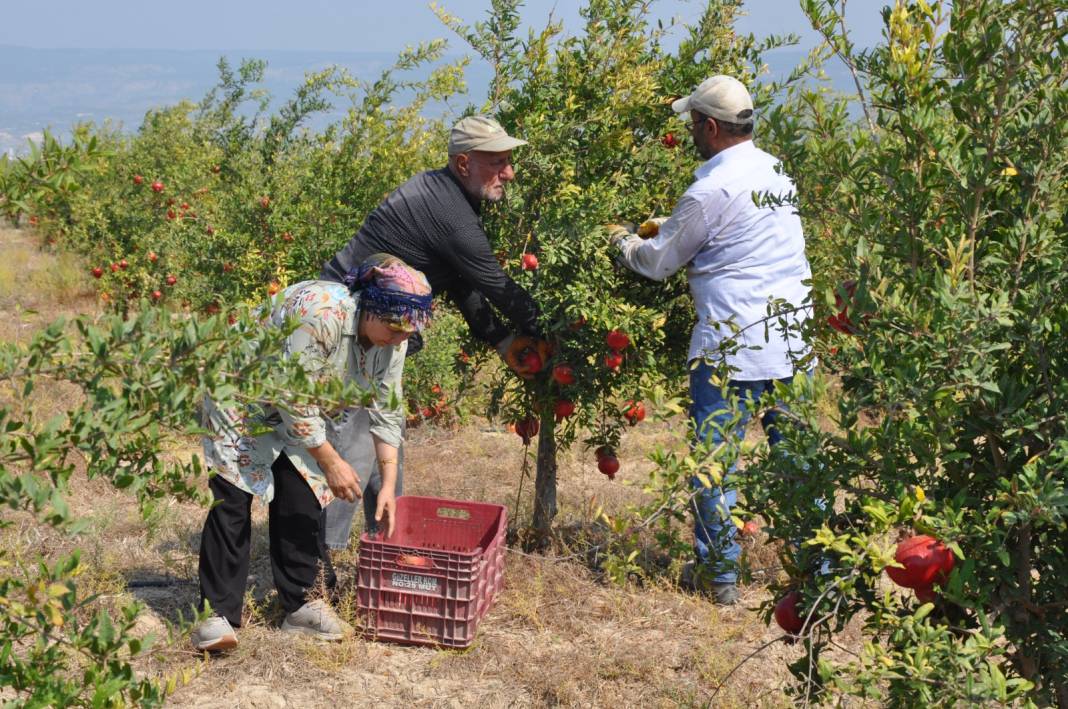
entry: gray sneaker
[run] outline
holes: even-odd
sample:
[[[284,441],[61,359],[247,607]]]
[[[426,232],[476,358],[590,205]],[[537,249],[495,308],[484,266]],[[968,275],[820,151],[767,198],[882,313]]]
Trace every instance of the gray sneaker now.
[[[282,624],[281,628],[284,632],[305,634],[324,641],[337,641],[352,633],[352,626],[341,620],[331,606],[323,600],[319,599],[307,603],[297,610],[287,615]]]
[[[719,582],[714,580],[712,571],[708,566],[703,564],[699,565],[694,562],[688,562],[682,569],[679,584],[684,589],[707,596],[715,603],[719,605],[734,605],[739,601],[739,595],[736,583],[732,582]]]
[[[220,616],[211,616],[197,626],[191,633],[191,642],[196,650],[203,651],[215,652],[233,649],[237,646],[238,642],[235,632],[228,620]]]

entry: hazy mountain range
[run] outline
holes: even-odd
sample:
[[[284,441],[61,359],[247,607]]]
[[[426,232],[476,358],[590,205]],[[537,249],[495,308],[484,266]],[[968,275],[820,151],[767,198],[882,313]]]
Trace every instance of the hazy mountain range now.
[[[89,121],[100,124],[109,119],[127,131],[137,131],[148,109],[175,104],[184,99],[199,100],[218,80],[217,63],[224,54],[235,68],[243,58],[263,59],[268,63],[262,87],[272,95],[275,105],[288,98],[308,73],[336,65],[346,68],[359,79],[374,79],[394,62],[396,54],[369,52],[264,51],[252,53],[160,50],[35,49],[0,44],[0,153],[24,153],[29,140],[38,140],[45,127],[64,137],[75,123]],[[491,75],[485,63],[472,61],[467,70],[468,97],[456,100],[453,109],[482,100]],[[782,76],[804,56],[800,50],[784,49],[766,55],[773,76]],[[310,127],[319,128],[339,119],[349,107],[341,98],[332,113],[316,116]],[[852,86],[847,73],[838,65],[827,67],[833,87],[847,91]],[[432,110],[446,110],[442,105]]]

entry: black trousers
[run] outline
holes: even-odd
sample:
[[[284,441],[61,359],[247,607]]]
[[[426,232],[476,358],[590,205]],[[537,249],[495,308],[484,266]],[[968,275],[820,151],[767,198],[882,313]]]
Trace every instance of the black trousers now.
[[[325,542],[325,513],[308,484],[283,452],[272,466],[275,492],[269,507],[269,536],[272,573],[282,606],[287,613],[295,611],[305,603],[305,594],[317,584],[321,569],[327,589],[332,589],[337,583]],[[215,475],[208,482],[216,503],[209,512],[202,533],[199,563],[201,610],[208,601],[214,612],[224,617],[235,627],[240,626],[250,560],[251,536],[251,505],[253,496]]]

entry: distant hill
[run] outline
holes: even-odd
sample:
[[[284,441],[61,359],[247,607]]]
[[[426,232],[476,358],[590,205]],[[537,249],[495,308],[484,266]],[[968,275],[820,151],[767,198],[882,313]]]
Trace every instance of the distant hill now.
[[[289,97],[307,73],[335,65],[344,67],[361,79],[374,79],[395,60],[395,54],[372,52],[269,51],[243,54],[228,52],[159,50],[37,49],[0,45],[0,153],[23,153],[29,139],[38,139],[45,127],[64,137],[75,123],[85,121],[117,123],[123,130],[136,131],[148,109],[175,104],[183,99],[198,100],[217,82],[216,64],[224,53],[235,68],[244,57],[268,61],[263,87],[271,93],[276,103]],[[477,103],[485,93],[490,77],[489,69],[483,62],[472,62],[466,74],[473,103]],[[800,50],[784,49],[766,55],[773,76],[784,76],[804,55]],[[832,86],[848,92],[852,83],[842,66],[829,66]],[[340,118],[349,106],[339,104],[333,113],[317,116],[311,128],[321,127]],[[466,103],[462,99],[454,108]]]
[[[0,151],[23,150],[26,139],[48,127],[64,135],[73,124],[82,121],[101,123],[109,119],[132,131],[139,127],[148,109],[175,104],[183,99],[199,100],[217,81],[216,65],[223,52],[201,51],[132,50],[45,50],[0,46]],[[227,58],[235,68],[243,58],[265,59],[268,63],[263,85],[277,100],[289,97],[307,73],[334,65],[344,66],[361,79],[375,77],[396,58],[392,54],[370,53],[261,52],[254,55],[231,54]]]

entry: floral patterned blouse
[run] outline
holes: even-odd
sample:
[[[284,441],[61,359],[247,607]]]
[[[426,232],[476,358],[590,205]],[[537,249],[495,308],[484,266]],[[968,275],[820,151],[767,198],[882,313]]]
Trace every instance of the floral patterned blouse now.
[[[291,317],[300,323],[288,338],[284,349],[286,356],[298,356],[310,373],[355,382],[360,388],[375,391],[375,403],[368,407],[371,434],[391,445],[400,446],[403,436],[404,410],[387,408],[394,392],[398,401],[403,401],[401,381],[407,345],[362,348],[355,333],[359,317],[359,294],[350,294],[346,285],[325,281],[306,281],[290,286],[275,298],[271,312],[264,321],[267,327],[279,327]],[[222,410],[208,399],[204,403],[204,424],[211,434],[202,439],[207,466],[227,481],[269,503],[274,494],[272,463],[284,452],[306,481],[324,508],[334,497],[319,466],[307,450],[329,441],[340,451],[346,441],[333,440],[339,431],[352,430],[343,425],[356,409],[325,412],[314,406],[291,407],[266,404]],[[271,431],[254,436],[248,434],[249,430],[270,427]]]

